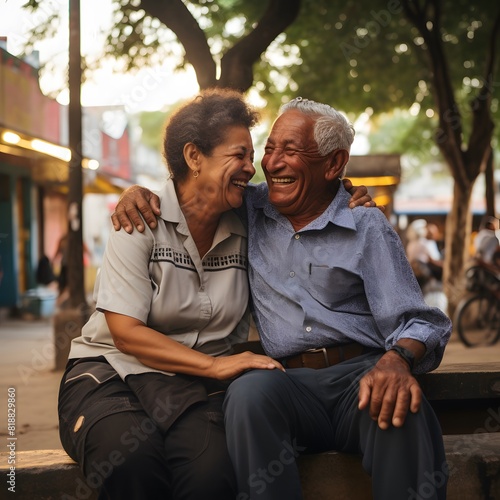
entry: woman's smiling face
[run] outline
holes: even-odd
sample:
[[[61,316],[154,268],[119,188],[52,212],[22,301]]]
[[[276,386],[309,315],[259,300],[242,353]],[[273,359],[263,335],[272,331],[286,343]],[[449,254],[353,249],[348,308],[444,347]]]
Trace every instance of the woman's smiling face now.
[[[224,142],[215,147],[210,156],[203,156],[200,166],[200,175],[198,180],[200,187],[210,199],[212,203],[217,204],[220,210],[224,211],[241,206],[243,199],[243,193],[248,183],[255,173],[255,169],[253,165],[254,155],[253,143],[249,130],[243,126],[233,126],[226,130]]]

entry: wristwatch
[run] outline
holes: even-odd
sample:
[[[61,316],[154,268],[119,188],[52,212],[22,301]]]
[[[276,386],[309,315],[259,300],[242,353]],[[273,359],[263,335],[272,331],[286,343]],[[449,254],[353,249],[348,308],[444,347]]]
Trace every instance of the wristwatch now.
[[[393,345],[389,350],[390,350],[394,351],[408,363],[411,372],[412,371],[413,371],[415,363],[415,357],[413,353],[409,350],[401,346],[397,345]]]

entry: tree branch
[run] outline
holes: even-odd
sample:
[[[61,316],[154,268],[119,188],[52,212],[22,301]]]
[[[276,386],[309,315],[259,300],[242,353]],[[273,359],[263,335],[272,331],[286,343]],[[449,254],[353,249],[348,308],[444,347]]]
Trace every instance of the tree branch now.
[[[462,119],[455,99],[447,62],[443,49],[440,26],[441,22],[441,15],[440,0],[426,0],[424,8],[420,7],[418,0],[403,0],[402,4],[405,14],[418,30],[424,39],[428,53],[434,90],[433,92],[439,115],[439,129],[437,133],[436,141],[450,168],[456,182],[460,182],[464,186],[468,186],[469,180],[464,163],[464,157],[461,150],[462,132]],[[432,22],[432,30],[427,25],[428,21]]]
[[[193,65],[200,88],[206,88],[216,85],[216,65],[210,50],[205,34],[191,14],[184,3],[180,0],[142,0],[137,9],[143,9],[150,15],[156,18],[171,30],[173,31],[184,48],[186,56],[186,60]]]
[[[269,0],[268,8],[253,31],[239,41],[230,49],[226,52],[221,61],[221,74],[219,85],[235,88],[245,92],[253,83],[253,64],[258,61],[261,55],[275,38],[294,22],[298,15],[301,5],[301,0]]]

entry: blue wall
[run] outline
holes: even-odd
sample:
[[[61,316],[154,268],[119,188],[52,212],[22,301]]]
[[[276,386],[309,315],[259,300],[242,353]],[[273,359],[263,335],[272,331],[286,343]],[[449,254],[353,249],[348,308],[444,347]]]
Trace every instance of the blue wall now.
[[[2,278],[0,282],[0,307],[14,307],[19,305],[22,288],[28,288],[33,286],[36,268],[33,264],[36,257],[36,215],[34,211],[33,194],[33,187],[30,177],[29,169],[0,162],[0,254],[2,269]],[[20,243],[23,247],[24,259],[21,267]],[[23,237],[27,238],[21,244]],[[21,208],[23,213],[18,213]]]

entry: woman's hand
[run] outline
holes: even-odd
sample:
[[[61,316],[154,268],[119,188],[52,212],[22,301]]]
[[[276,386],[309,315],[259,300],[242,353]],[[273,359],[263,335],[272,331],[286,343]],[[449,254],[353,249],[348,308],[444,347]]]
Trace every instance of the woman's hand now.
[[[284,367],[277,361],[267,356],[253,353],[248,351],[242,353],[228,356],[224,356],[214,357],[212,366],[209,377],[221,380],[229,379],[237,377],[247,370],[256,369],[268,369],[266,370],[278,369],[285,371]]]
[[[349,208],[354,208],[358,206],[372,207],[376,207],[385,213],[385,205],[377,206],[376,202],[372,199],[368,191],[367,187],[363,185],[359,186],[353,186],[352,182],[348,179],[342,179],[345,189],[351,194],[351,198],[349,201]]]
[[[147,326],[135,318],[105,310],[105,317],[116,347],[123,353],[134,356],[142,363],[147,366],[164,371],[206,377],[221,380],[234,378],[251,369],[280,369],[285,371],[282,365],[277,361],[265,355],[256,354],[248,351],[233,355],[216,357],[208,355],[190,348]]]

